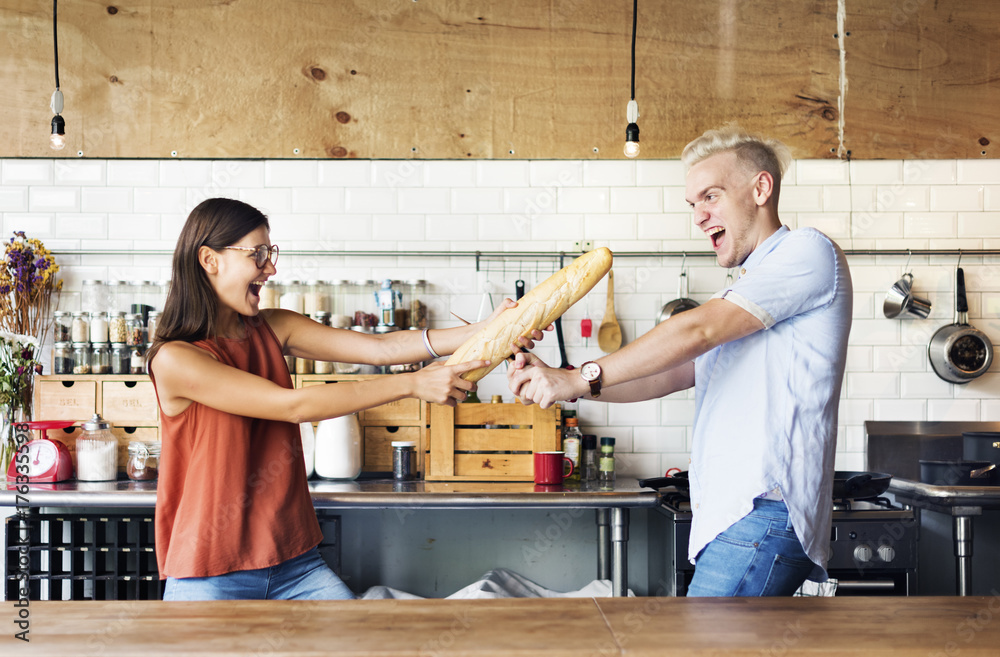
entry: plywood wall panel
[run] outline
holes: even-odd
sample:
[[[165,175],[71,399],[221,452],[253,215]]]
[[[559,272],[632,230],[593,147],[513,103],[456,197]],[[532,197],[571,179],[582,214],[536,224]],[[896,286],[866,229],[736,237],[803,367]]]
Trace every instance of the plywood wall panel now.
[[[852,0],[848,2],[847,77],[849,86],[845,115],[852,158],[917,158],[924,159],[997,157],[1000,134],[1000,28],[995,0],[966,0],[950,2],[915,0],[888,3],[877,0]]]
[[[624,139],[625,107],[629,97],[631,3],[626,0],[436,0],[242,1],[138,0],[127,5],[80,0],[60,3],[60,63],[69,146],[58,155],[124,158],[620,158]],[[685,144],[706,129],[729,121],[785,139],[798,157],[834,157],[839,145],[839,51],[835,37],[837,3],[830,0],[643,0],[640,4],[636,80],[643,157],[677,157]],[[874,0],[848,0],[850,85],[844,132],[857,157],[905,157],[923,152],[925,132],[964,123],[956,144],[928,155],[953,158],[981,134],[992,140],[988,119],[995,102],[995,45],[972,46],[997,36],[986,15],[987,0],[940,3],[912,0],[913,15],[889,35],[871,27],[895,9]],[[44,0],[0,0],[4,93],[0,98],[0,156],[51,157],[47,141],[52,80],[51,3]]]

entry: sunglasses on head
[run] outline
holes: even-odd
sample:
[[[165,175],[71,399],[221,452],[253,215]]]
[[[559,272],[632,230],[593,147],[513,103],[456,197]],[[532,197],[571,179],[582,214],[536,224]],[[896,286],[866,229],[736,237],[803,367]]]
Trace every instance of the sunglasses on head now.
[[[226,246],[225,249],[229,249],[245,251],[252,251],[251,256],[259,269],[263,269],[269,259],[272,265],[276,265],[279,253],[279,247],[276,245],[269,245],[261,244],[253,247],[245,246]]]

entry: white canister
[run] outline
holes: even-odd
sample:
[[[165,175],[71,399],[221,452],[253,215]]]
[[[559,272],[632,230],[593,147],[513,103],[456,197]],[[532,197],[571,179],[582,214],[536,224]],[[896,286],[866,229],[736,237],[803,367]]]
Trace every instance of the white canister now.
[[[360,425],[356,413],[321,421],[316,429],[315,446],[315,473],[324,479],[353,480],[360,474],[362,466],[361,435]]]
[[[315,435],[314,428],[311,422],[304,422],[299,425],[307,479],[313,475],[315,463]]]

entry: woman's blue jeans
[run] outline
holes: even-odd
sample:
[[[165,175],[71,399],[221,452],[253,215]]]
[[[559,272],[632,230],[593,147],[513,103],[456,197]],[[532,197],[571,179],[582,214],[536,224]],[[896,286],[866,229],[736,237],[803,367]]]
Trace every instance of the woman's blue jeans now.
[[[732,525],[707,545],[696,559],[695,574],[686,594],[690,597],[729,596],[790,596],[800,587],[815,566],[805,553],[793,530],[785,502],[758,498],[754,502],[754,509],[746,516]]]
[[[296,599],[319,600],[354,599],[354,595],[339,577],[330,569],[322,558],[316,547],[298,556],[272,567],[251,570],[237,571],[217,576],[186,578],[167,577],[163,600],[176,601],[211,600],[285,600]]]

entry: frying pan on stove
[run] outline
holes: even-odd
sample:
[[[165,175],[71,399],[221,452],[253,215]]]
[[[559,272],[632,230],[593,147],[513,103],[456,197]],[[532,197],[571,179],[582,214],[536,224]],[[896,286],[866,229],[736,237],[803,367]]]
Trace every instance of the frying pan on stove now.
[[[890,474],[871,472],[837,471],[834,473],[833,494],[833,499],[847,499],[860,500],[874,498],[883,494],[888,488],[892,478]],[[639,480],[639,486],[649,488],[658,489],[670,486],[674,486],[683,491],[689,490],[689,481],[686,470],[669,477],[661,477]]]

